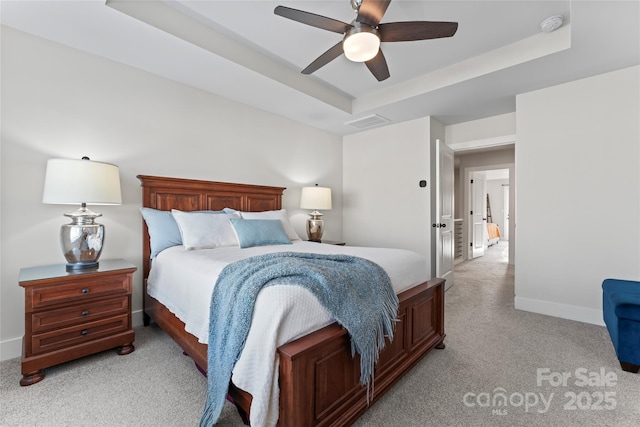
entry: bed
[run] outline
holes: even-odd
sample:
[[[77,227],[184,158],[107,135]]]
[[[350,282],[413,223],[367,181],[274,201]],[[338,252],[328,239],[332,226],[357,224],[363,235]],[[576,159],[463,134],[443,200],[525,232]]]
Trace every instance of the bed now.
[[[388,343],[380,355],[375,371],[375,393],[368,403],[366,388],[360,385],[358,357],[352,359],[349,333],[335,322],[277,347],[279,365],[277,376],[279,395],[278,426],[348,425],[360,416],[368,407],[382,396],[432,348],[444,348],[444,280],[435,278],[399,293],[398,323],[393,341]],[[246,212],[276,211],[280,209],[285,188],[139,175],[143,191],[143,207],[164,211],[175,209],[186,211],[233,209]],[[206,372],[207,364],[207,345],[200,342],[197,337],[185,330],[185,323],[147,292],[147,281],[151,268],[151,247],[147,226],[143,220],[144,322],[147,326],[152,320],[161,328],[192,358],[199,369]],[[229,398],[237,407],[244,420],[249,420],[253,396],[231,382],[228,389]]]

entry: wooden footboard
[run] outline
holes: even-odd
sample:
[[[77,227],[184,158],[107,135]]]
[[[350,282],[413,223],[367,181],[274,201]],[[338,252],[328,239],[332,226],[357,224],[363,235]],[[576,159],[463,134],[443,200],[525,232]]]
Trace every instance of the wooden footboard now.
[[[348,425],[358,418],[367,408],[366,389],[359,384],[359,357],[352,358],[350,341],[346,330],[335,323],[282,346],[278,350],[280,361],[279,379],[280,389],[280,402],[279,425],[296,427],[305,426]],[[444,279],[433,279],[400,294],[399,317],[393,342],[388,342],[377,363],[374,384],[374,394],[369,404],[373,403],[381,397],[433,347],[443,347],[444,333]],[[184,324],[165,307],[145,292],[145,314],[156,322],[166,333],[172,337],[200,368],[206,371],[207,363],[207,346],[198,342],[196,337],[184,331]],[[243,411],[250,413],[251,395],[230,384],[229,394]]]
[[[278,349],[280,360],[280,411],[279,426],[304,426],[349,425],[367,409],[366,388],[359,384],[360,373],[358,357],[352,359],[350,341],[346,330],[337,324],[333,324],[295,341],[285,344]],[[432,348],[442,343],[444,338],[444,279],[435,279],[400,294],[399,318],[393,342],[388,342],[377,363],[374,381],[374,395],[369,404],[373,403],[383,395]]]

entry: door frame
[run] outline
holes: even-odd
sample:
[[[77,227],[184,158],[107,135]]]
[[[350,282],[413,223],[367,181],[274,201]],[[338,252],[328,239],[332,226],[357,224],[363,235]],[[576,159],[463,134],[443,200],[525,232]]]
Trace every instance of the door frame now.
[[[437,277],[446,279],[445,290],[449,289],[455,282],[454,274],[455,254],[454,230],[455,200],[455,152],[442,140],[438,138],[431,142],[430,148],[432,181],[431,200],[431,221],[432,225],[431,242],[432,259],[431,270],[432,277]],[[443,208],[444,195],[442,191],[444,182],[443,175],[447,171],[443,164],[445,157],[450,157],[450,176],[448,181],[449,187],[450,204],[447,215],[443,216]],[[446,254],[450,265],[443,265],[443,258]],[[448,248],[445,249],[443,244],[446,240]],[[442,267],[449,268],[443,274]],[[439,227],[442,223],[446,227]]]
[[[470,211],[470,177],[472,172],[493,170],[498,169],[509,169],[509,210],[510,214],[509,227],[509,259],[508,263],[515,266],[515,255],[516,235],[515,230],[517,213],[515,209],[516,193],[515,195],[516,185],[515,163],[503,163],[497,164],[478,166],[464,168],[463,175],[463,211],[464,215],[463,228],[463,246],[466,250],[463,250],[463,260],[470,259],[468,255],[470,242],[469,235],[470,230],[469,225],[468,214]]]
[[[506,208],[503,212],[503,224],[506,224],[502,240],[509,241],[510,223],[510,190],[511,190],[509,185],[503,185],[503,192],[504,196],[503,200],[507,200]]]

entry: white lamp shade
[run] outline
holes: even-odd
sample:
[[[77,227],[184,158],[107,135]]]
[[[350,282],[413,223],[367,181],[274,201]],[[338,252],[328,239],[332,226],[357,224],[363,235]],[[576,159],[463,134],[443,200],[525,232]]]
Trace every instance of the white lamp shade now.
[[[328,210],[332,209],[331,194],[331,188],[314,186],[312,187],[304,187],[302,188],[300,208],[304,209],[323,210]]]
[[[49,159],[47,165],[43,197],[43,203],[52,204],[79,204],[83,203],[97,205],[118,205],[122,204],[119,171],[116,165],[85,159]]]

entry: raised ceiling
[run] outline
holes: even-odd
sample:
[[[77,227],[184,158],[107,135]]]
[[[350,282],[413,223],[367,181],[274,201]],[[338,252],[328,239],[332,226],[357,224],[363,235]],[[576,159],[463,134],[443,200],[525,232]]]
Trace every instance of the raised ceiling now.
[[[420,20],[459,22],[459,28],[454,38],[382,44],[389,67],[391,78],[379,83],[363,65],[340,57],[309,76],[299,73],[313,60],[341,39],[341,35],[301,24],[275,15],[273,11],[278,4],[350,22],[355,16],[348,0],[320,1],[158,1],[140,0],[28,1],[3,0],[0,4],[2,24],[66,45],[98,55],[341,135],[359,131],[345,123],[376,114],[393,123],[430,115],[446,124],[453,124],[515,111],[515,95],[640,63],[640,1],[549,0],[535,1],[508,0],[490,1],[392,1],[381,22]],[[540,32],[540,22],[553,15],[563,15],[564,25],[552,33]]]

